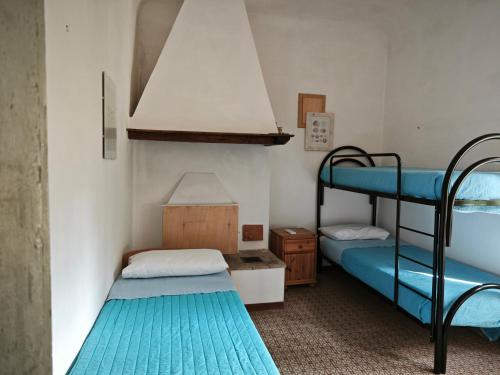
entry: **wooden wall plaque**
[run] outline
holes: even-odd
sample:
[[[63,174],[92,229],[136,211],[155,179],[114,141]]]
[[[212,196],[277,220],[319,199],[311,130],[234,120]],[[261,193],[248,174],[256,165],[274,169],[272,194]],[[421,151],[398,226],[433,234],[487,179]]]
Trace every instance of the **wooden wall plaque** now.
[[[164,206],[163,213],[163,247],[166,249],[193,249],[200,248],[217,249],[226,254],[232,254],[237,253],[238,243],[238,204],[230,205],[178,205]]]
[[[298,128],[306,128],[306,116],[307,112],[325,112],[326,104],[326,95],[316,94],[299,93],[298,98]]]
[[[263,225],[248,225],[248,224],[242,226],[242,240],[245,241],[262,241],[263,239]]]

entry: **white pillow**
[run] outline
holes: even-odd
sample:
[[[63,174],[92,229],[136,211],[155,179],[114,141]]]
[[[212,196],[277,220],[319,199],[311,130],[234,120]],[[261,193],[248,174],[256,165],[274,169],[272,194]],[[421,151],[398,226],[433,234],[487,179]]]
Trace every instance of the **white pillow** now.
[[[375,239],[384,240],[388,238],[389,232],[381,228],[376,227],[367,225],[359,224],[345,224],[341,225],[333,225],[325,227],[320,228],[321,233],[328,237],[338,240],[358,240]]]
[[[226,270],[228,266],[219,250],[201,249],[186,249],[182,250],[158,250],[142,252],[134,255],[129,258],[129,265],[122,270],[122,278],[146,278],[176,276],[182,276],[203,275],[217,273]]]

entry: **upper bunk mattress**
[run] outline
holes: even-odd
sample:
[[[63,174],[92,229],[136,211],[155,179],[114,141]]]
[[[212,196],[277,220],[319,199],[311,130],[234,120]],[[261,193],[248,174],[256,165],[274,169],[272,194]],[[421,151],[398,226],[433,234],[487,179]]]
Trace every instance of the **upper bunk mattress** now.
[[[344,269],[388,298],[393,301],[394,281],[394,239],[382,240],[364,240],[342,241],[335,240],[322,236],[320,240],[321,251],[330,259],[340,264]],[[487,290],[472,297],[459,309],[453,321],[453,325],[481,327],[490,339],[500,339],[500,290]],[[489,273],[451,259],[447,259],[446,264],[444,308],[446,312],[450,308],[454,301],[463,293],[474,286],[491,282],[500,283],[500,276]],[[432,270],[401,257],[399,276],[401,282],[417,290],[427,297],[432,298]],[[424,323],[430,323],[431,311],[431,301],[400,285],[399,294],[399,305],[412,315]],[[401,254],[408,256],[425,264],[432,265],[432,253],[423,249],[403,243],[400,249]]]
[[[333,183],[344,186],[385,193],[397,193],[397,167],[341,167],[335,166],[333,170]],[[407,168],[402,168],[402,195],[433,200],[440,200],[445,171],[439,170]],[[457,195],[457,199],[466,200],[500,200],[500,172],[474,172],[463,183]],[[327,164],[321,172],[321,178],[323,182],[330,184],[330,168]],[[460,172],[456,172],[453,177],[453,181],[459,176]]]
[[[123,284],[114,290],[110,298],[123,297],[119,299],[109,299],[103,307],[94,325],[68,374],[279,374],[278,370],[265,346],[237,292],[233,290],[221,291],[227,288],[227,271],[211,278],[216,290],[209,292],[202,284],[207,282],[207,277],[200,277],[199,282],[200,286],[196,286],[196,277],[191,277],[186,286],[180,286],[177,278],[158,278],[148,284],[136,279],[141,286],[145,286],[145,298],[129,298],[137,295],[141,287],[133,287],[130,293],[123,292]],[[173,279],[177,286],[171,287],[158,287],[158,283],[167,283]],[[182,294],[198,288],[203,288],[206,292]],[[173,293],[169,295],[150,296],[158,293]],[[220,277],[220,283],[212,279]],[[128,285],[135,280],[128,280]]]

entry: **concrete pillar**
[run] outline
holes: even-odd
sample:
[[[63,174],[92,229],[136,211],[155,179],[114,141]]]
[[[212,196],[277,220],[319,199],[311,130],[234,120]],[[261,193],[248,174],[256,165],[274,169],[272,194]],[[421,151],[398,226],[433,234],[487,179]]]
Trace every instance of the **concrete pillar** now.
[[[0,0],[0,7],[0,374],[51,374],[51,329],[47,178],[47,153],[45,91],[44,0]]]

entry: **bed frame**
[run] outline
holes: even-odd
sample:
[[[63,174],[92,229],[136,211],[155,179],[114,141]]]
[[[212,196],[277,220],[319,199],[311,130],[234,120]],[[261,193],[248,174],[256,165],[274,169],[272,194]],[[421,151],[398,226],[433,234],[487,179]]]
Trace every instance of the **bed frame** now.
[[[343,146],[335,149],[328,153],[321,163],[318,171],[317,180],[316,221],[319,253],[317,266],[319,271],[323,257],[331,263],[335,263],[322,253],[320,246],[321,208],[324,203],[324,189],[328,188],[349,191],[367,195],[372,206],[371,221],[372,225],[376,225],[377,219],[377,198],[384,198],[396,200],[395,252],[394,265],[395,274],[393,303],[395,308],[399,308],[398,299],[399,287],[404,287],[431,301],[431,313],[430,331],[431,341],[435,344],[434,365],[434,373],[443,375],[446,371],[448,331],[454,316],[464,302],[474,295],[488,289],[500,289],[500,284],[489,283],[476,286],[463,293],[453,304],[447,314],[444,313],[445,261],[445,248],[450,246],[452,234],[453,212],[454,206],[476,206],[481,205],[500,206],[500,200],[474,201],[456,199],[456,195],[467,176],[482,166],[493,163],[500,163],[500,157],[490,157],[477,160],[462,171],[456,181],[452,183],[452,176],[456,169],[458,164],[467,153],[479,145],[489,141],[500,141],[500,133],[485,134],[474,139],[461,148],[451,161],[446,171],[442,186],[441,199],[435,200],[402,195],[401,190],[402,165],[400,156],[395,153],[368,153],[359,147],[351,146]],[[333,167],[343,163],[353,164],[359,167],[375,167],[374,158],[390,158],[394,160],[397,168],[396,179],[397,177],[396,193],[386,193],[339,185],[333,181]],[[433,238],[433,259],[432,266],[406,256],[400,253],[400,230],[410,231],[422,235]],[[399,280],[399,261],[401,257],[432,270],[433,277],[431,298]],[[434,207],[434,233],[429,233],[413,228],[401,225],[401,202],[410,202]],[[330,182],[324,182],[321,178],[322,170],[328,162],[330,170]]]

